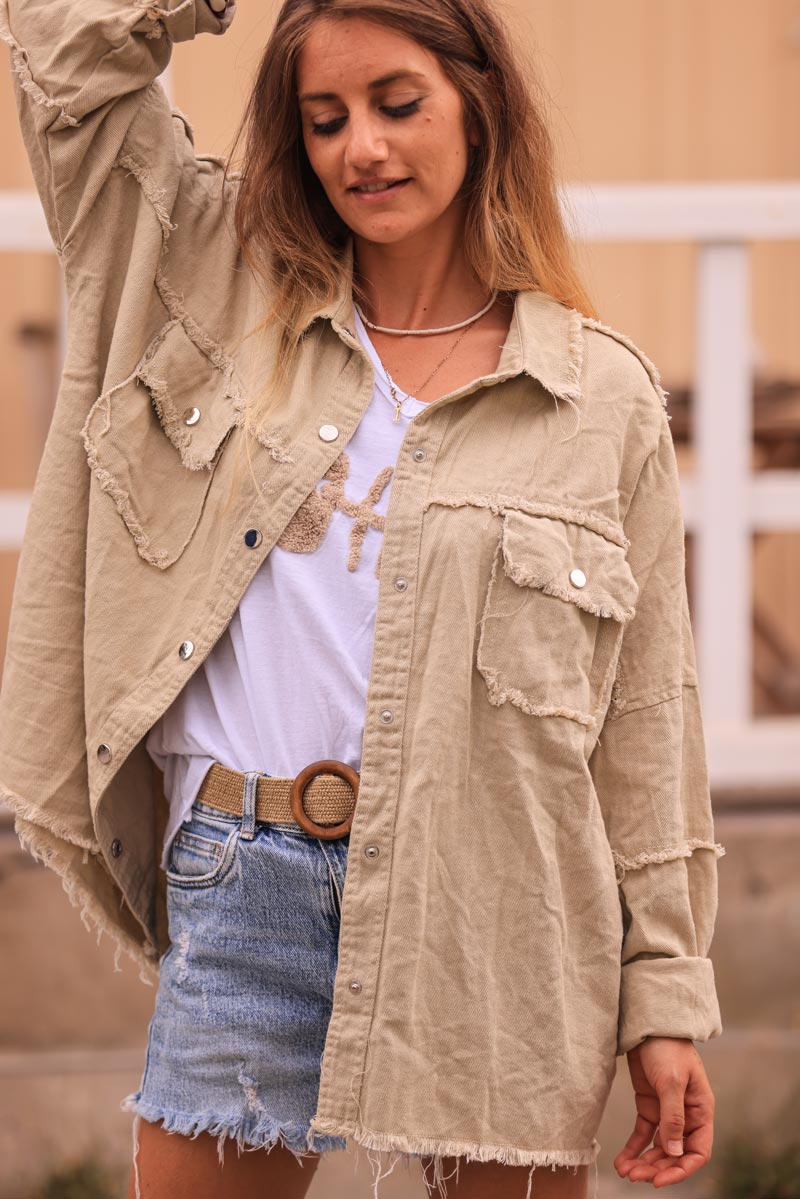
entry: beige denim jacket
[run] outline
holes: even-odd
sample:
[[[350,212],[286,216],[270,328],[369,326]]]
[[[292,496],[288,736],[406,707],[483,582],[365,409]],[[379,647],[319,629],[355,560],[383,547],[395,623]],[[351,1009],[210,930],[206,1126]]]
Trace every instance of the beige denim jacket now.
[[[709,948],[717,907],[717,862],[684,569],[684,535],[675,455],[658,370],[627,337],[533,290],[519,294],[498,370],[431,403],[410,422],[396,464],[385,527],[358,803],[351,834],[334,999],[312,1129],[380,1148],[528,1164],[590,1164],[618,1056],[651,1034],[707,1041],[722,1031]],[[108,932],[152,980],[168,943],[164,875],[157,864],[166,801],[143,738],[212,649],[273,545],[342,454],[372,398],[373,368],[353,332],[352,241],[343,264],[340,297],[310,321],[294,383],[252,453],[255,478],[223,514],[247,389],[264,376],[270,345],[242,334],[256,323],[264,302],[242,260],[231,229],[236,177],[222,185],[222,160],[195,152],[191,125],[168,102],[158,80],[174,43],[228,28],[234,8],[218,19],[203,0],[147,7],[139,0],[0,0],[0,36],[8,44],[22,132],[66,281],[69,310],[66,361],[21,551],[0,700],[0,795],[13,808],[21,843],[57,871],[88,927]]]

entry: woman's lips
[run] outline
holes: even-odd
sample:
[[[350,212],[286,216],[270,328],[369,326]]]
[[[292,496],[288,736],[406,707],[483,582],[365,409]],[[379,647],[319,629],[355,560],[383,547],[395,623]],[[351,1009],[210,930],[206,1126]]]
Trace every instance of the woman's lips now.
[[[373,203],[382,201],[394,195],[404,188],[407,184],[411,182],[411,179],[405,179],[391,185],[387,188],[373,192],[367,191],[360,191],[356,188],[350,189],[348,193],[360,202]]]

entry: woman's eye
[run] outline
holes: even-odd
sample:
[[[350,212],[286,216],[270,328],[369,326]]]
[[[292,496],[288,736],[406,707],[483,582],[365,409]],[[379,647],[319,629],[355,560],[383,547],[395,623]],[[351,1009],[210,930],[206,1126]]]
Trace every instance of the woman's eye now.
[[[386,107],[381,109],[393,117],[403,117],[411,115],[419,109],[420,101],[417,99],[400,106],[394,107]]]
[[[406,117],[412,115],[419,110],[420,101],[417,99],[400,106],[383,106],[380,110],[395,119]],[[311,128],[312,133],[319,136],[330,136],[338,132],[346,118],[338,118],[332,121],[316,124],[312,123]]]

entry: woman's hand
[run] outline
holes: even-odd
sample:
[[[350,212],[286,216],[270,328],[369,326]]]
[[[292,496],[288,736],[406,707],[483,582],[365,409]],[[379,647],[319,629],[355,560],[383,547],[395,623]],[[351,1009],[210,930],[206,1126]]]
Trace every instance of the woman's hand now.
[[[208,3],[215,13],[220,14],[226,9],[228,0],[208,0]]]
[[[701,1059],[691,1040],[665,1037],[650,1037],[626,1054],[635,1094],[637,1117],[633,1132],[613,1163],[620,1176],[635,1181],[651,1182],[657,1187],[680,1182],[704,1166],[711,1157],[715,1100]]]

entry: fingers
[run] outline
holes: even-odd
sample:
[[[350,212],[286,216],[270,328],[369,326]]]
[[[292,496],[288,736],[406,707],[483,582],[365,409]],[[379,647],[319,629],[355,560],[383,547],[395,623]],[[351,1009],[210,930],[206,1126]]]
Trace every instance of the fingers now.
[[[635,1133],[613,1163],[620,1176],[634,1182],[641,1181],[650,1182],[657,1187],[677,1183],[695,1173],[710,1160],[713,1140],[713,1124],[714,1100],[710,1088],[700,1088],[700,1094],[692,1093],[687,1095],[685,1134],[683,1138],[683,1153],[678,1157],[667,1153],[664,1144],[665,1132],[660,1125],[653,1139],[653,1146],[637,1157],[632,1157],[629,1151],[638,1141]],[[696,1092],[696,1088],[690,1088],[690,1092]]]
[[[652,1053],[653,1060],[645,1063],[650,1068],[639,1077],[632,1072],[635,1087],[638,1116],[633,1133],[613,1162],[619,1176],[635,1182],[644,1181],[661,1187],[682,1181],[698,1170],[710,1160],[713,1136],[714,1097],[699,1058],[688,1063],[664,1061],[663,1052],[660,1059]]]
[[[228,0],[208,0],[210,7],[218,14],[224,12],[227,6]]]
[[[628,1172],[633,1165],[640,1161],[639,1154],[651,1144],[656,1124],[638,1113],[633,1132],[626,1142],[623,1148],[614,1160],[613,1165],[622,1178],[626,1177]]]

